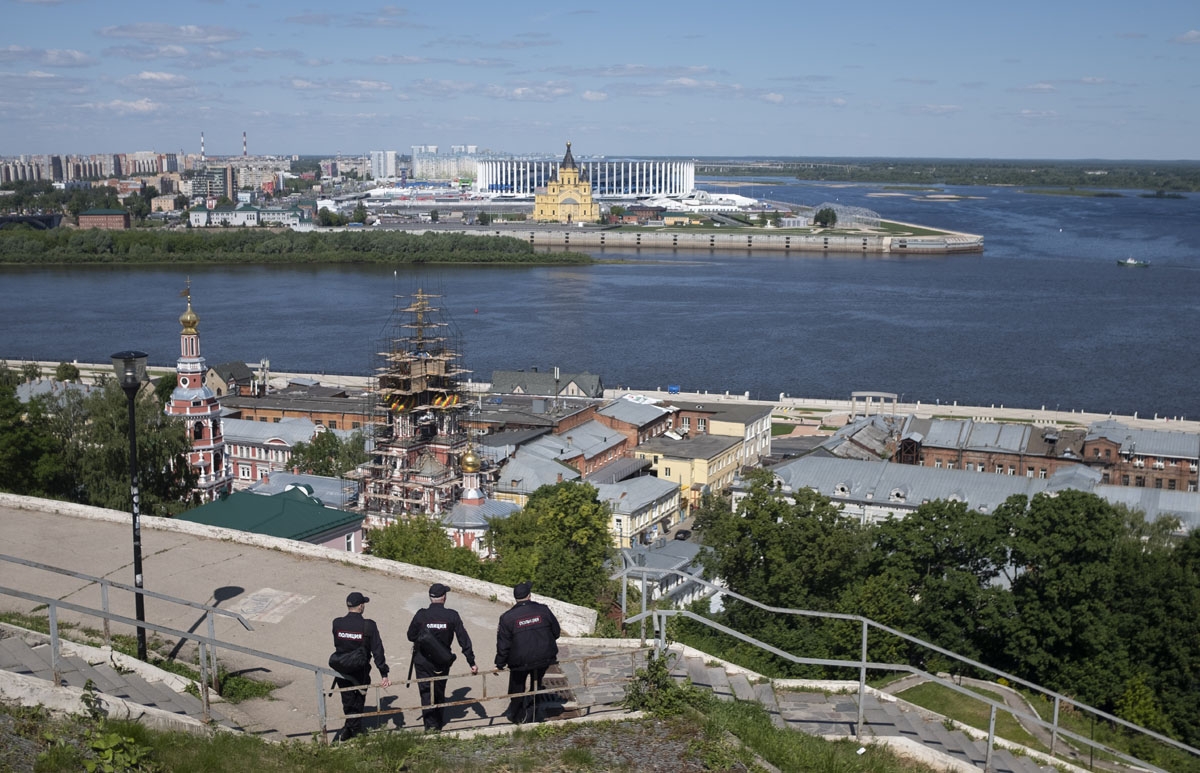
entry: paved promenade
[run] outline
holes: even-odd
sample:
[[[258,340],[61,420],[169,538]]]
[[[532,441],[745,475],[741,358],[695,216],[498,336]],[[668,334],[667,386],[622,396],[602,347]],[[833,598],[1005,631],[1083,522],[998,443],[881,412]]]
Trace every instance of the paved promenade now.
[[[511,589],[480,583],[466,593],[463,584],[469,581],[418,567],[408,568],[428,576],[408,577],[317,554],[325,549],[293,542],[314,551],[312,555],[238,541],[207,538],[153,527],[184,524],[145,517],[142,524],[145,589],[238,612],[249,619],[255,630],[246,632],[233,618],[217,617],[217,639],[324,667],[332,648],[331,619],[345,613],[345,597],[355,589],[371,598],[365,614],[379,623],[393,680],[406,678],[411,647],[406,638],[407,626],[416,610],[428,604],[428,586],[436,579],[444,580],[452,589],[448,604],[461,612],[474,645],[477,663],[487,671],[487,695],[504,695],[508,674],[489,675],[495,654],[495,627],[500,614],[512,603]],[[115,516],[110,521],[11,507],[6,503],[18,500],[0,496],[0,553],[132,585],[132,533],[127,515],[90,508],[84,510]],[[249,730],[277,737],[307,737],[318,728],[315,680],[312,673],[224,650],[218,657],[230,668],[281,685],[271,700],[258,700],[223,710]],[[0,565],[0,585],[100,609],[100,590],[95,584],[3,561]],[[202,612],[147,597],[146,619],[172,628],[206,633]],[[508,724],[500,717],[507,701],[491,700],[472,710],[481,724]],[[384,692],[385,703],[397,707],[419,705],[416,686]],[[481,696],[484,683],[476,679],[450,680],[447,694]],[[133,594],[114,590],[110,600],[113,612],[134,618]],[[35,603],[0,594],[0,610],[45,613]],[[582,633],[588,626],[568,610],[559,615],[564,621],[564,635]],[[328,700],[329,727],[341,727],[341,703],[336,695]],[[99,630],[101,622],[65,611],[63,618]],[[420,715],[406,711],[405,726],[420,725]],[[453,672],[467,671],[465,661],[460,657]],[[367,557],[366,561],[404,566]],[[133,633],[118,626],[113,633]]]

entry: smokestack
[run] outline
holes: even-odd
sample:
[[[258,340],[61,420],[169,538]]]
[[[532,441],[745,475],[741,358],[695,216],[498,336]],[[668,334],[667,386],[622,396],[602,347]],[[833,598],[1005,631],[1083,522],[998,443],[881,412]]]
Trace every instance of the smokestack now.
[[[247,157],[247,138],[246,133],[247,132],[243,131],[243,158]]]
[[[205,151],[204,134],[202,131],[200,134],[200,151],[201,161],[203,164],[206,160]]]

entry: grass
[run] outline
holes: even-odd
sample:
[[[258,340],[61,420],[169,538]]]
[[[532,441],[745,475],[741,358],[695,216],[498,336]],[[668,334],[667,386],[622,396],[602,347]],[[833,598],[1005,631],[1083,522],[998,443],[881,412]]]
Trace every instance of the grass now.
[[[949,235],[949,232],[919,227],[907,224],[898,223],[893,221],[881,220],[879,224],[875,230],[884,232],[895,235],[916,236],[944,236]]]
[[[789,435],[796,427],[801,425],[788,423],[773,422],[771,428],[771,435],[774,437],[784,435]]]
[[[220,694],[227,702],[236,703],[255,698],[269,697],[276,687],[273,683],[249,678],[236,673],[228,672],[218,661]],[[151,634],[147,640],[148,648],[147,657],[150,664],[163,670],[199,682],[200,674],[198,668],[177,659],[164,657],[155,649],[162,649],[167,646],[162,640]],[[94,646],[104,645],[102,631],[59,621],[59,633],[62,638],[78,643]],[[49,617],[15,612],[0,613],[0,621],[23,628],[49,635]],[[110,637],[113,650],[135,658],[138,645],[134,636],[117,634]]]

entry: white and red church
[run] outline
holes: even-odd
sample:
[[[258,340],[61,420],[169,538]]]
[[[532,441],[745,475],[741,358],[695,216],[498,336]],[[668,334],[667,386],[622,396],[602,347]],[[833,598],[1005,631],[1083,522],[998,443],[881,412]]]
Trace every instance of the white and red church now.
[[[181,354],[177,362],[176,386],[165,409],[167,415],[181,418],[185,421],[192,448],[188,455],[188,461],[197,472],[198,478],[196,489],[202,503],[210,502],[230,491],[233,479],[232,464],[226,452],[220,417],[221,408],[214,393],[205,383],[207,367],[205,359],[201,356],[198,328],[199,318],[191,307],[190,286],[185,292],[187,299],[187,310],[178,318],[181,325]]]

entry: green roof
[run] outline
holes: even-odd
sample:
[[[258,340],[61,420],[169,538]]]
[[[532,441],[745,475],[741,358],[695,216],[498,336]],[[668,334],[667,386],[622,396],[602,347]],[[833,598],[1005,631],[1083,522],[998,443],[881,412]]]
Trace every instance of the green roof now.
[[[125,210],[119,209],[94,208],[81,212],[80,215],[125,215],[129,213]]]
[[[300,489],[290,489],[281,493],[268,496],[243,492],[234,492],[213,502],[180,514],[177,519],[219,527],[308,542],[314,537],[361,524],[364,515],[325,507],[319,500]]]

